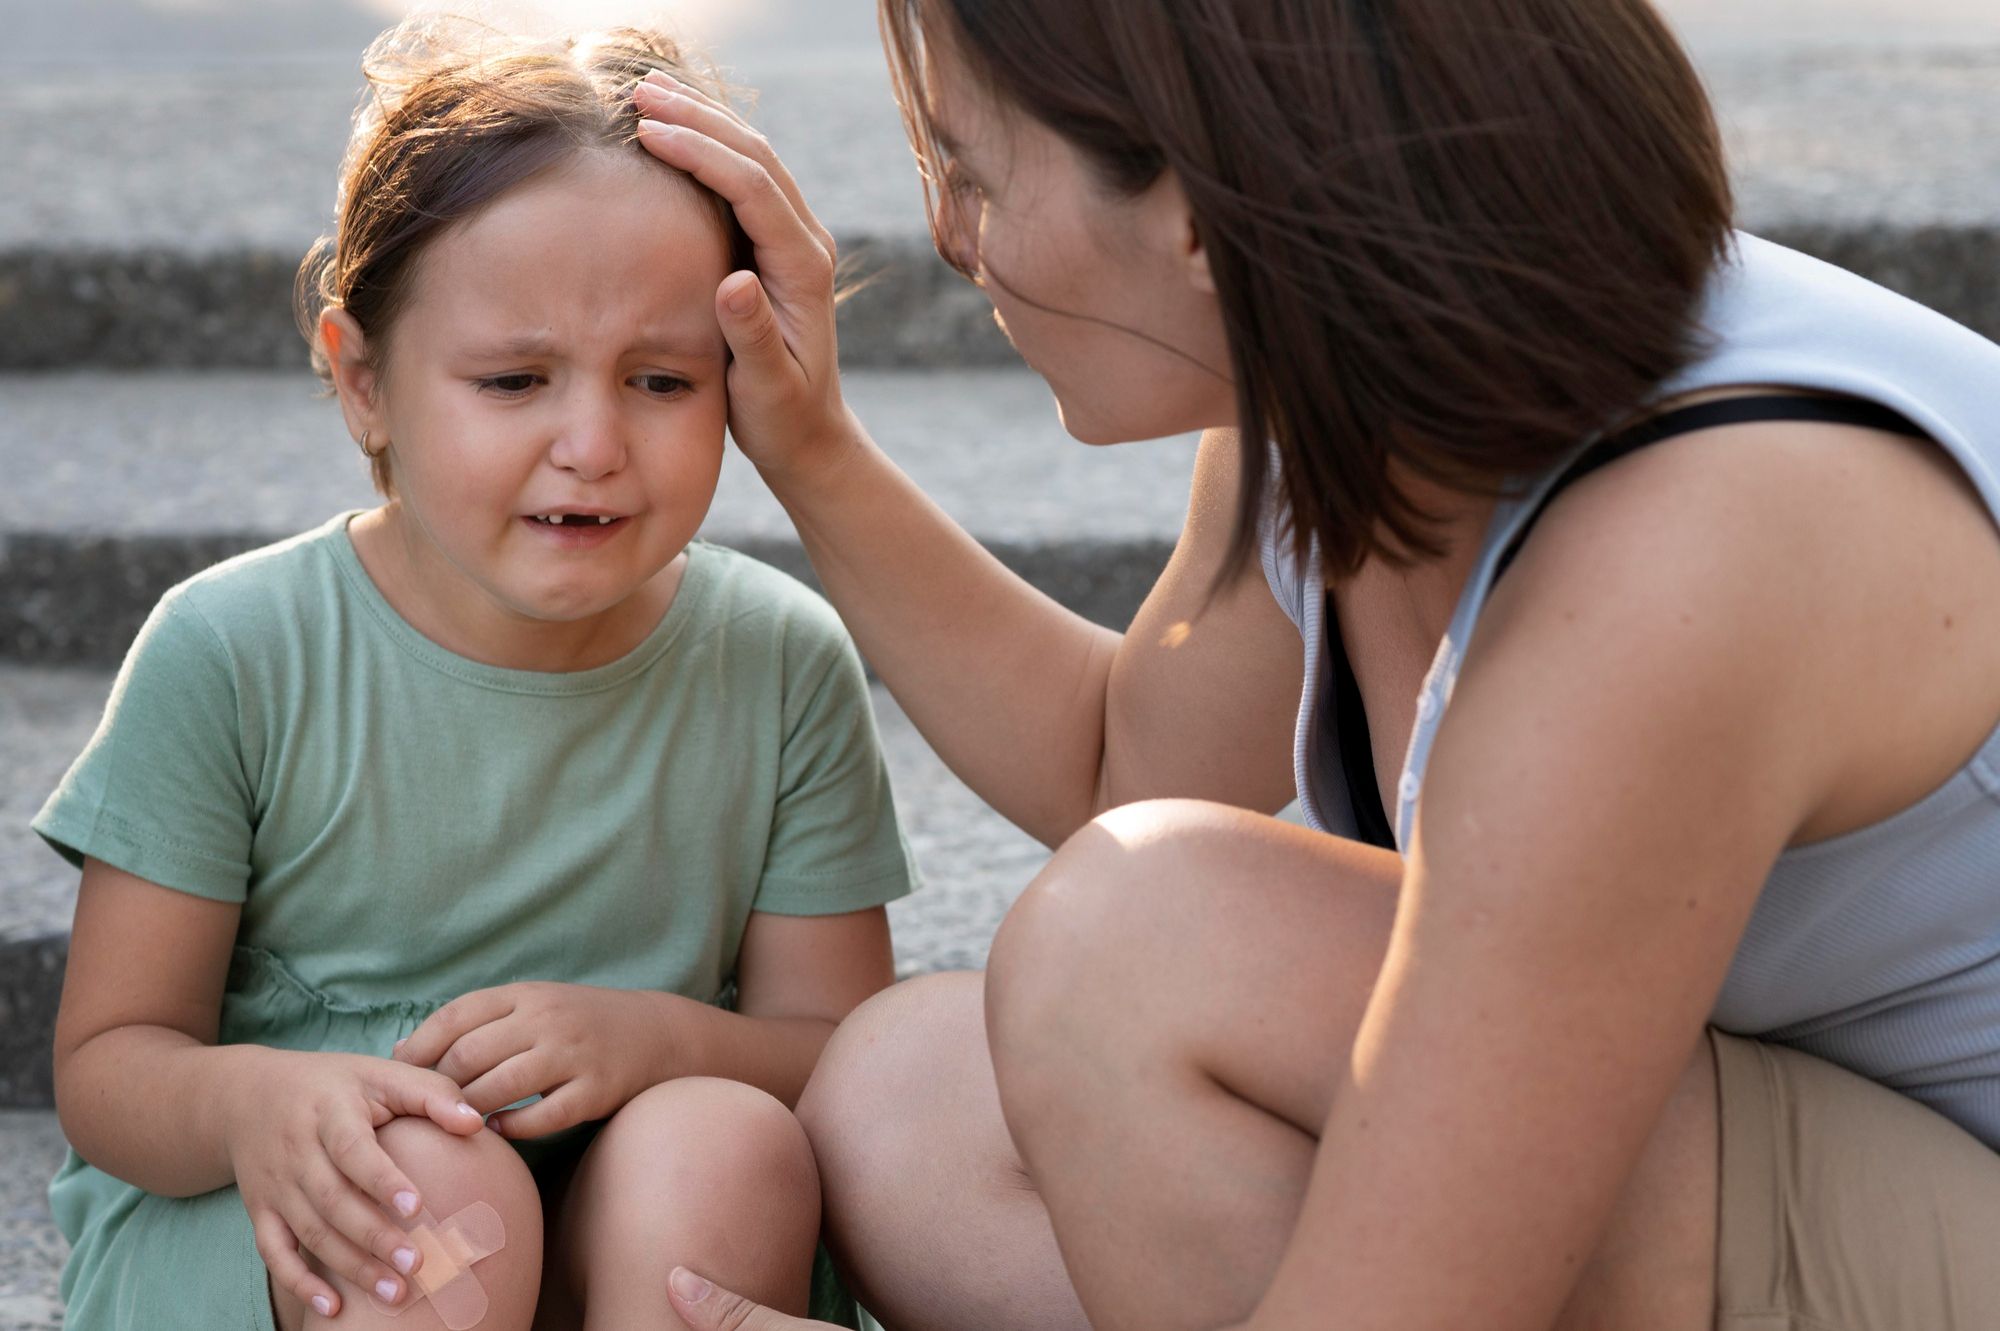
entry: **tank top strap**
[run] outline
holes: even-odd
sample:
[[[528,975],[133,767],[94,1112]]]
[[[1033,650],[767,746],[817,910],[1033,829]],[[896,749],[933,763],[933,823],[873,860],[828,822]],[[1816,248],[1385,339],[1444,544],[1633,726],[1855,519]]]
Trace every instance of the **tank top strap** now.
[[[1727,425],[1783,421],[1794,421],[1851,425],[1918,438],[1929,438],[1925,430],[1891,408],[1859,398],[1767,394],[1704,402],[1660,414],[1626,430],[1603,437],[1583,450],[1544,492],[1532,513],[1522,522],[1496,564],[1492,580],[1496,584],[1520,552],[1543,513],[1559,494],[1586,476],[1641,449],[1678,436]]]

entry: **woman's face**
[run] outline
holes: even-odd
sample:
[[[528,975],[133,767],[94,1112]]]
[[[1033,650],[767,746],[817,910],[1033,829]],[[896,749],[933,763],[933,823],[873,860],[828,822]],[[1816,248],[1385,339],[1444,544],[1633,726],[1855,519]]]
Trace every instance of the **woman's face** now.
[[[1070,143],[1029,116],[1003,107],[975,85],[946,43],[933,43],[929,97],[933,124],[951,157],[940,190],[940,228],[946,247],[980,281],[1009,340],[1055,392],[1066,429],[1083,442],[1109,444],[1234,424],[1235,402],[1221,312],[1179,183],[1169,172],[1135,198],[1108,190]]]

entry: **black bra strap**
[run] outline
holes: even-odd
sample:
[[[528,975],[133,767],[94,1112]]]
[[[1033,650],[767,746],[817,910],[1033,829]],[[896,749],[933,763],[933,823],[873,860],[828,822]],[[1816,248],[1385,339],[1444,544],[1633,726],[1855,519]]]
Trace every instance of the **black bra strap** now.
[[[1576,459],[1543,497],[1538,508],[1517,533],[1497,564],[1494,582],[1510,567],[1548,505],[1563,491],[1591,473],[1638,450],[1676,436],[1727,425],[1781,421],[1798,421],[1850,425],[1925,439],[1929,433],[1893,409],[1871,401],[1846,397],[1832,398],[1775,394],[1710,401],[1664,413],[1621,433],[1601,439]]]

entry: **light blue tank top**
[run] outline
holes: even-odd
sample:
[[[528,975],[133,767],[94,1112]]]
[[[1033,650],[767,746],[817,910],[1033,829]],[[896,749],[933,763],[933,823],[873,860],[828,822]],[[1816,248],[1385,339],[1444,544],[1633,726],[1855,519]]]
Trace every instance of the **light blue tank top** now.
[[[1782,854],[1764,887],[1710,1019],[1721,1029],[1795,1047],[1866,1075],[1932,1106],[2000,1150],[2000,730],[1993,732],[1967,764],[1931,795],[1878,824]],[[1843,394],[1884,404],[1920,426],[1955,458],[2000,522],[2000,346],[1862,278],[1754,237],[1738,235],[1736,253],[1715,273],[1698,318],[1709,339],[1707,353],[1661,387],[1660,398],[1728,385],[1790,386]],[[1304,635],[1306,670],[1295,741],[1295,776],[1304,820],[1313,828],[1353,836],[1353,816],[1331,721],[1323,590],[1291,557],[1283,515],[1274,500],[1262,523],[1262,563],[1274,595]],[[1501,556],[1567,465],[1568,460],[1512,488],[1490,522],[1480,553],[1419,696],[1414,729],[1394,802],[1397,842],[1406,848],[1432,745]],[[1321,566],[1315,548],[1302,567]]]

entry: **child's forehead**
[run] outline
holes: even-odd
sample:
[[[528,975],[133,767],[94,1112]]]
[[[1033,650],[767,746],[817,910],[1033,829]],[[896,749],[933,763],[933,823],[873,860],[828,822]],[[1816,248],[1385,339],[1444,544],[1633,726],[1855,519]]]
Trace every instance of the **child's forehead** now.
[[[645,163],[585,160],[547,171],[503,193],[490,204],[437,239],[423,266],[419,295],[492,317],[578,305],[640,317],[647,328],[671,341],[707,340],[715,335],[714,291],[729,270],[730,248],[715,207],[691,183],[664,168],[650,169]],[[610,154],[593,153],[580,156],[602,159]]]

